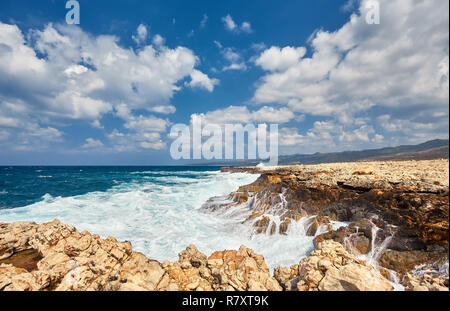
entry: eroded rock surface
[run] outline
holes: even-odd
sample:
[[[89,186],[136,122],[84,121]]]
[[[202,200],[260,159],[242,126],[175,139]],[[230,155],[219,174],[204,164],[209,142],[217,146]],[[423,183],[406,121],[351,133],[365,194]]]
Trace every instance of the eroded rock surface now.
[[[297,265],[276,268],[272,277],[262,256],[243,246],[239,249],[216,252],[207,257],[191,245],[179,254],[179,261],[160,263],[132,250],[130,242],[120,242],[113,238],[102,239],[97,235],[78,231],[73,227],[55,221],[41,225],[28,222],[19,222],[12,224],[0,224],[0,290],[392,290],[393,273],[408,290],[448,290],[448,256],[449,244],[448,217],[449,203],[448,180],[448,160],[425,161],[346,163],[270,168],[233,168],[226,171],[251,172],[261,174],[255,183],[241,187],[231,194],[227,204],[209,202],[204,208],[218,211],[232,207],[246,209],[246,221],[254,225],[255,233],[288,234],[290,225],[295,221],[305,219],[305,235],[314,236],[314,251]],[[337,221],[346,222],[345,226],[336,229],[332,224]],[[274,216],[280,221],[274,222]]]
[[[449,286],[448,279],[440,276],[434,276],[430,274],[425,274],[420,277],[407,273],[403,280],[403,284],[405,285],[405,289],[409,291],[449,291]]]
[[[242,245],[239,250],[216,251],[208,257],[192,245],[180,252],[178,261],[161,263],[133,250],[129,242],[120,242],[111,237],[102,239],[97,235],[85,231],[81,232],[56,220],[41,225],[24,222],[9,224],[0,224],[0,245],[6,254],[0,262],[0,290],[45,291],[55,290],[60,291],[86,290],[93,291],[195,291],[267,291],[294,290],[347,291],[392,290],[393,286],[387,279],[388,275],[379,271],[372,265],[349,252],[342,244],[332,240],[316,241],[315,250],[307,257],[302,259],[298,265],[276,268],[272,278],[263,257]],[[415,274],[407,273],[402,280],[407,290],[448,290],[448,278],[430,273]],[[11,235],[20,231],[20,236]]]
[[[118,290],[159,290],[163,291],[182,290],[282,290],[281,286],[271,276],[263,257],[243,246],[238,250],[215,252],[208,258],[193,245],[188,246],[184,251],[180,252],[178,261],[160,263],[132,250],[131,242],[120,242],[113,238],[102,239],[97,235],[86,231],[78,232],[75,228],[55,220],[41,225],[25,222],[9,224],[0,224],[0,246],[2,250],[2,259],[0,263],[0,290],[99,290],[103,291]]]
[[[365,162],[249,168],[248,172],[260,174],[259,179],[249,186],[243,186],[236,192],[231,194],[231,198],[239,197],[234,203],[249,209],[250,215],[246,221],[253,224],[256,233],[285,234],[292,222],[306,217],[310,219],[305,226],[306,235],[315,236],[315,244],[331,239],[342,244],[356,255],[370,254],[381,266],[397,272],[401,278],[418,265],[429,264],[439,261],[448,264],[449,239],[449,164],[448,160],[371,162]],[[335,230],[329,225],[335,220],[349,224]],[[245,168],[225,168],[224,171],[245,171]],[[277,227],[272,220],[273,216],[279,217],[280,221]]]
[[[308,257],[301,260],[298,266],[293,266],[290,268],[277,268],[274,275],[287,290],[314,291],[316,290],[325,291],[389,291],[393,290],[392,284],[372,266],[365,261],[357,258],[353,255],[346,251],[342,244],[331,240],[327,240],[318,244],[316,249]]]

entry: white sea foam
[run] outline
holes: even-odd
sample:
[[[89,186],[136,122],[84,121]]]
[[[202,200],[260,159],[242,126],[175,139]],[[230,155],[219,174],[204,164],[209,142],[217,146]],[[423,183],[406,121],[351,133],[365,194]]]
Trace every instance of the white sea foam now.
[[[277,266],[295,264],[313,249],[312,237],[307,237],[305,231],[306,218],[291,224],[286,235],[269,235],[253,234],[253,227],[248,223],[242,223],[248,214],[248,210],[240,206],[209,213],[200,207],[211,197],[217,196],[219,200],[227,200],[227,195],[241,186],[255,181],[258,176],[244,173],[235,174],[215,172],[195,172],[196,178],[183,177],[184,172],[179,176],[171,171],[172,176],[163,173],[152,181],[139,179],[134,182],[119,184],[104,192],[99,191],[71,197],[56,197],[46,194],[41,201],[28,206],[0,211],[0,222],[31,221],[42,223],[58,218],[64,223],[74,225],[79,230],[85,230],[99,234],[103,237],[112,236],[120,240],[128,240],[132,242],[134,250],[142,252],[151,258],[159,260],[177,260],[177,253],[191,244],[195,244],[202,252],[209,254],[216,250],[237,249],[243,244],[264,256],[268,265],[272,269]],[[343,225],[337,222],[336,226]]]

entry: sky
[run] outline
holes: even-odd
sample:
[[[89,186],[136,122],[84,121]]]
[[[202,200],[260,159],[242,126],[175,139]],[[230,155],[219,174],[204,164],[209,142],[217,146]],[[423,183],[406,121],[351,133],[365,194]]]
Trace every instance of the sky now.
[[[449,2],[440,0],[379,0],[379,22],[371,23],[373,0],[257,1],[197,1],[80,0],[80,23],[76,25],[66,23],[66,0],[19,1],[1,0],[0,5],[0,165],[150,165],[181,164],[171,158],[169,150],[174,138],[168,134],[175,123],[189,124],[195,115],[208,124],[278,124],[279,154],[357,150],[418,143],[437,138],[449,138]]]

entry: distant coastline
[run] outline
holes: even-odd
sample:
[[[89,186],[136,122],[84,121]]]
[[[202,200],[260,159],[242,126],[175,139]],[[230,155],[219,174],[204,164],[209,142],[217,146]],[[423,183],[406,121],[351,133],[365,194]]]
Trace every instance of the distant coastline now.
[[[306,164],[338,163],[345,162],[368,161],[394,161],[417,160],[449,159],[449,139],[436,139],[415,145],[403,145],[395,147],[388,147],[377,149],[372,149],[356,151],[347,151],[327,153],[301,154],[283,155],[279,156],[279,165]],[[254,160],[241,160],[239,161],[226,161],[214,163],[202,163],[198,165],[225,166],[255,166],[264,161]]]

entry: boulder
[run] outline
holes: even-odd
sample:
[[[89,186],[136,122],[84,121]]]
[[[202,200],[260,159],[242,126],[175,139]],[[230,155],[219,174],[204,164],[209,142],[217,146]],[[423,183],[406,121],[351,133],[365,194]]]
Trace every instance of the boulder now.
[[[405,290],[410,291],[449,291],[449,281],[448,277],[439,276],[426,273],[421,276],[416,276],[407,272],[402,282],[405,287]]]
[[[317,244],[317,248],[307,257],[301,260],[299,264],[298,281],[297,286],[298,290],[305,291],[317,290],[324,291],[389,291],[394,289],[389,281],[383,276],[372,266],[366,262],[357,258],[353,255],[347,252],[343,245],[331,240],[326,240]]]
[[[382,266],[391,270],[393,270],[399,273],[405,273],[411,270],[416,266],[427,262],[435,258],[434,255],[424,251],[402,251],[388,250],[384,252],[379,261]]]
[[[274,273],[274,277],[282,287],[284,291],[296,291],[297,289],[298,277],[298,271],[299,267],[298,265],[294,265],[290,267],[279,267],[275,268]]]
[[[102,240],[98,235],[77,231],[74,227],[63,224],[59,220],[40,225],[28,223],[0,224],[0,247],[5,251],[0,262],[0,290],[45,290],[68,291],[89,290],[93,291],[104,290],[112,291],[121,290],[131,291],[216,290],[283,290],[272,276],[262,256],[243,246],[238,250],[230,250],[214,253],[208,258],[193,245],[180,252],[178,261],[160,263],[132,250],[131,243],[118,241],[111,237]]]

